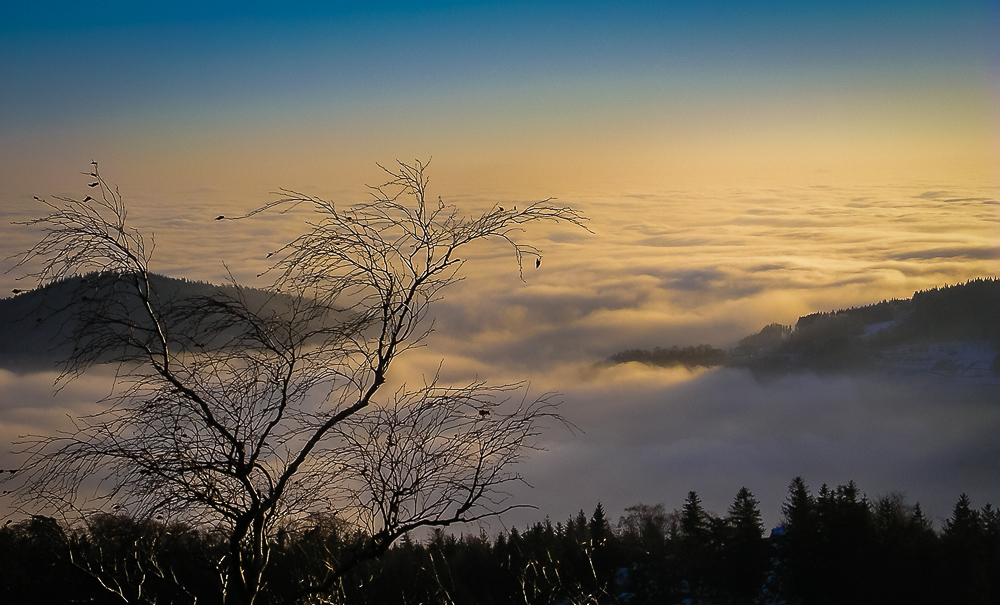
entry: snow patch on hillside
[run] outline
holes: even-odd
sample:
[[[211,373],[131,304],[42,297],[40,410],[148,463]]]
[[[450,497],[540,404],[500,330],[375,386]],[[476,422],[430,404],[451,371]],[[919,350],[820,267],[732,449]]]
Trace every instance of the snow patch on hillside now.
[[[987,383],[1000,385],[1000,374],[994,371],[994,364],[999,352],[987,341],[977,342],[949,342],[910,344],[890,347],[883,350],[880,363],[881,369],[893,374],[904,375],[926,375],[955,380]]]
[[[897,321],[896,320],[888,321],[865,325],[864,328],[863,338],[867,340],[884,330],[896,325]]]

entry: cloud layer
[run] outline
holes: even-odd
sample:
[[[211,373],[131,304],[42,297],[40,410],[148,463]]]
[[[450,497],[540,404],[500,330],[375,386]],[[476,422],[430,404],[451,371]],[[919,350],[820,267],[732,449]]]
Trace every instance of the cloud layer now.
[[[535,489],[516,494],[542,510],[511,516],[510,523],[525,522],[545,513],[559,519],[602,500],[612,515],[637,501],[679,506],[687,490],[697,489],[710,509],[722,513],[742,484],[757,493],[768,522],[775,524],[788,481],[798,474],[814,485],[855,480],[871,497],[898,489],[938,518],[946,517],[959,493],[967,490],[977,503],[1000,501],[1000,453],[994,437],[1000,427],[998,387],[870,378],[791,376],[762,385],[742,370],[718,370],[700,373],[626,366],[605,369],[596,363],[622,348],[700,344],[725,346],[771,322],[792,323],[802,314],[910,295],[916,290],[996,273],[998,191],[986,188],[912,186],[868,188],[809,187],[761,190],[697,190],[601,197],[564,195],[561,200],[586,212],[593,233],[565,226],[538,226],[523,236],[544,251],[541,267],[525,266],[522,281],[511,253],[500,245],[476,245],[465,253],[467,276],[436,307],[435,334],[396,366],[395,382],[432,375],[443,359],[442,380],[459,383],[479,378],[493,382],[530,381],[531,393],[563,392],[565,417],[581,431],[554,430],[543,437],[541,451],[521,471]],[[174,275],[219,281],[225,261],[239,278],[253,283],[266,255],[301,224],[302,217],[270,217],[219,225],[209,219],[221,206],[238,214],[236,203],[210,200],[168,207],[137,202],[130,216],[157,233],[153,268]],[[53,400],[50,374],[17,375],[0,373],[0,435],[7,443],[20,434],[54,431],[69,415],[89,412],[111,386],[107,375],[72,383]],[[23,249],[28,236],[7,226],[3,255]],[[491,202],[472,195],[461,198],[470,212],[488,207]],[[500,204],[524,203],[503,197]]]

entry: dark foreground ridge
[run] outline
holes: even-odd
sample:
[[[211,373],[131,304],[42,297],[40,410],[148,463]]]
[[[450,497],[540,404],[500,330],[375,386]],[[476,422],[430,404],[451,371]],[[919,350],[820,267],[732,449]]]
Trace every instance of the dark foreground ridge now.
[[[929,374],[972,379],[991,379],[1000,377],[1000,279],[980,278],[962,284],[916,292],[911,299],[882,301],[874,304],[828,312],[820,312],[800,317],[794,327],[775,323],[764,327],[759,333],[747,336],[728,352],[706,345],[678,348],[632,349],[613,354],[607,361],[613,363],[639,362],[659,366],[711,367],[716,366],[744,367],[761,374],[778,374],[796,371],[837,372],[875,371],[899,374]]]
[[[740,489],[728,510],[721,516],[706,511],[693,490],[680,508],[669,510],[662,504],[629,506],[615,524],[599,503],[589,517],[582,511],[563,522],[539,521],[530,526],[489,535],[485,530],[460,536],[440,530],[418,537],[406,536],[380,559],[357,568],[317,602],[383,604],[658,604],[842,603],[883,605],[887,603],[984,605],[1000,602],[1000,512],[988,504],[976,509],[965,494],[959,497],[952,514],[938,531],[920,508],[894,493],[869,500],[854,482],[812,493],[800,477],[791,481],[779,526],[765,532],[756,498],[746,487]],[[99,514],[86,519],[84,526],[68,527],[49,517],[35,516],[0,527],[0,596],[8,603],[215,603],[218,579],[209,563],[225,551],[221,533],[194,530],[182,521],[134,518],[123,514]],[[271,544],[272,565],[260,603],[290,603],[298,585],[323,580],[330,558],[346,557],[364,539],[364,531],[327,512],[288,523]]]

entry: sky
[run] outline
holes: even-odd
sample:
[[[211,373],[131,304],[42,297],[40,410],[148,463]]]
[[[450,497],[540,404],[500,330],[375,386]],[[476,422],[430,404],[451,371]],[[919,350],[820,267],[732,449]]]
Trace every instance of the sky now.
[[[40,212],[32,196],[83,196],[92,159],[124,195],[134,225],[155,236],[154,271],[219,282],[228,269],[251,286],[269,252],[295,234],[296,223],[277,219],[223,227],[210,218],[261,206],[283,187],[347,203],[365,200],[367,185],[381,184],[380,163],[430,159],[431,193],[470,212],[552,197],[587,214],[589,230],[543,226],[524,234],[545,253],[542,266],[520,278],[511,256],[487,247],[470,256],[464,280],[438,306],[435,336],[399,370],[414,376],[444,360],[447,379],[530,380],[534,391],[561,391],[564,413],[581,431],[553,434],[522,472],[536,488],[519,495],[557,520],[602,501],[612,515],[637,502],[680,506],[688,490],[697,489],[708,507],[722,514],[742,484],[758,495],[767,520],[775,521],[788,482],[799,473],[811,484],[855,481],[871,495],[902,491],[941,519],[963,490],[978,504],[1000,504],[1000,451],[988,436],[1000,427],[996,390],[857,378],[798,376],[763,385],[736,371],[688,372],[596,368],[595,363],[623,348],[700,344],[726,346],[774,321],[789,324],[805,313],[910,296],[917,290],[998,274],[1000,254],[1000,10],[993,1],[717,2],[331,2],[21,3],[5,9],[0,36],[0,257],[28,248],[37,234],[11,224]],[[51,376],[0,372],[0,433],[7,438],[91,406],[103,378],[95,376],[52,398]],[[23,286],[10,271],[0,275],[0,293]]]

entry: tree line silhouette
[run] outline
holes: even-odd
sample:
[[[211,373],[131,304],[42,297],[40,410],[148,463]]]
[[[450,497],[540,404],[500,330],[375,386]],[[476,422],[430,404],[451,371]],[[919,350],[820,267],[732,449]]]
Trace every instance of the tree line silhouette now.
[[[831,488],[824,484],[815,495],[798,476],[791,482],[779,525],[766,533],[756,498],[743,486],[724,515],[706,512],[696,491],[689,492],[681,508],[668,511],[663,504],[630,506],[615,524],[599,502],[590,516],[583,512],[556,524],[547,518],[520,530],[458,535],[437,529],[421,537],[405,536],[380,559],[368,561],[337,581],[322,601],[298,599],[304,586],[324,580],[328,561],[347,558],[366,541],[362,531],[333,515],[317,515],[291,523],[279,532],[271,549],[275,569],[259,603],[323,602],[334,603],[439,603],[476,604],[635,603],[736,604],[767,603],[1000,603],[1000,512],[989,504],[977,509],[963,493],[939,531],[916,504],[911,505],[897,492],[869,500],[853,482]],[[209,603],[220,593],[211,561],[225,555],[225,535],[156,519],[138,519],[119,514],[103,514],[87,519],[85,526],[67,527],[48,517],[36,516],[0,527],[1,601],[11,603]]]
[[[688,367],[713,367],[723,364],[726,360],[726,352],[706,344],[683,347],[674,346],[667,349],[656,347],[652,350],[638,349],[629,349],[611,355],[607,361],[612,364],[625,363],[636,361],[650,365],[669,367],[681,365]]]

